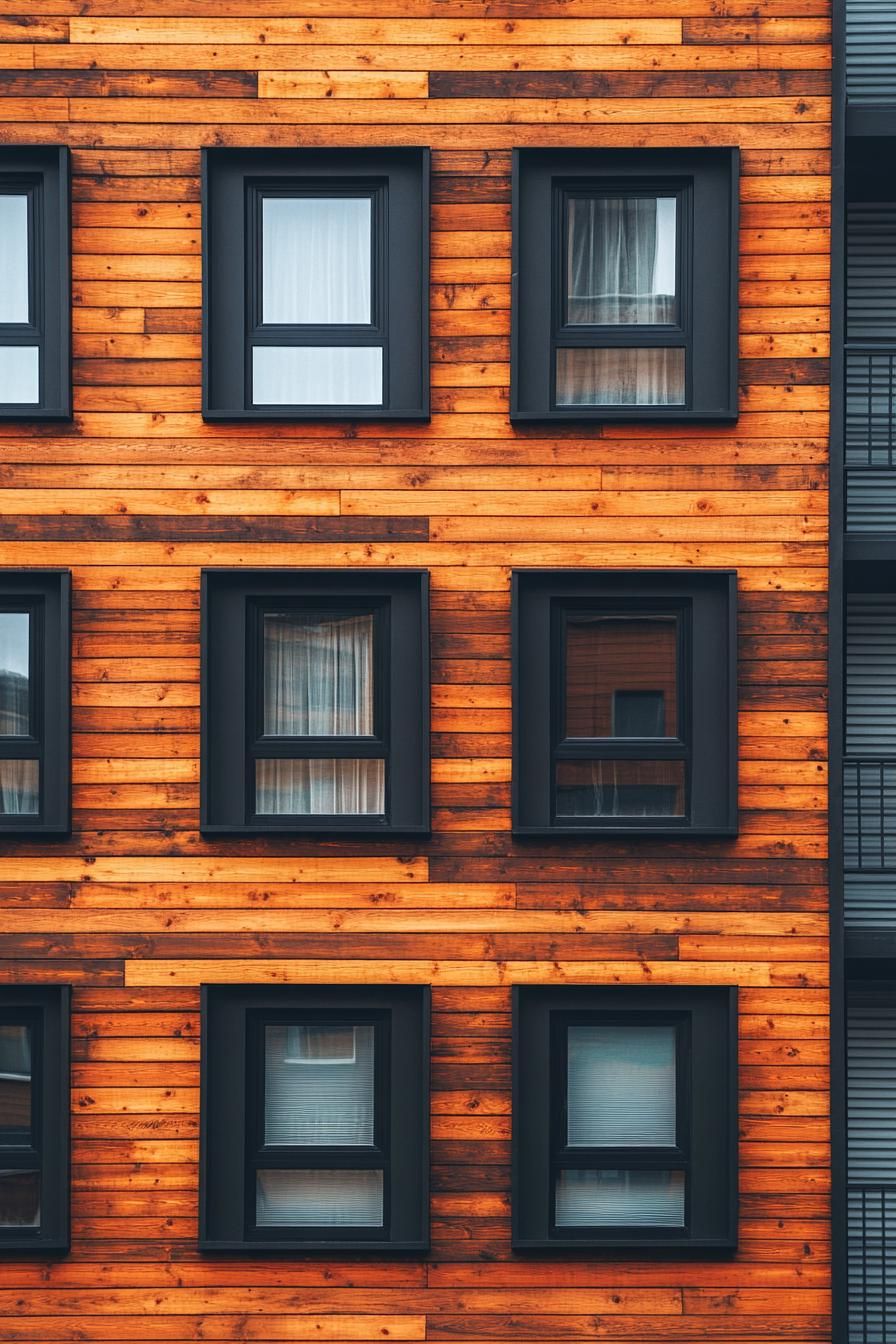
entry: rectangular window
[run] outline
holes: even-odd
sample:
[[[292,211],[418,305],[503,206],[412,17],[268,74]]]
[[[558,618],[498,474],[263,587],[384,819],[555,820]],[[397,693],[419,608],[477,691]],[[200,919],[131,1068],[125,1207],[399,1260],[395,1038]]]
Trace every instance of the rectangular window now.
[[[736,1067],[736,990],[726,988],[519,987],[514,990],[514,1245],[546,1249],[606,1244],[621,1248],[734,1249],[736,1245],[737,1138]]]
[[[734,613],[736,577],[728,573],[521,571],[514,575],[515,634],[514,655],[514,792],[515,828],[520,832],[640,831],[730,833],[736,830],[735,772],[736,748]]]
[[[205,276],[206,332],[206,418],[425,418],[428,414],[428,151],[420,149],[338,150],[212,150],[204,151],[206,239]]]
[[[732,419],[736,417],[737,152],[733,150],[526,150],[516,151],[514,171],[514,273],[512,415],[513,419]]]
[[[68,571],[0,571],[0,832],[66,833],[69,828],[70,743],[69,738],[70,662],[70,580]]]
[[[70,259],[69,150],[60,146],[6,146],[0,147],[0,420],[60,420],[70,417]]]
[[[349,571],[219,572],[206,575],[206,684],[208,691],[204,763],[204,829],[425,830],[428,825],[428,657],[426,649],[426,576],[416,571]]]
[[[56,1251],[68,1248],[69,1082],[68,1041],[69,987],[4,986],[0,988],[0,1251]]]
[[[202,1241],[206,1249],[314,1247],[424,1249],[427,1241],[428,990],[408,987],[364,990],[308,987],[273,990],[209,987],[204,992],[203,1057],[207,1059],[203,1103],[206,1125],[203,1159],[205,1186]]]

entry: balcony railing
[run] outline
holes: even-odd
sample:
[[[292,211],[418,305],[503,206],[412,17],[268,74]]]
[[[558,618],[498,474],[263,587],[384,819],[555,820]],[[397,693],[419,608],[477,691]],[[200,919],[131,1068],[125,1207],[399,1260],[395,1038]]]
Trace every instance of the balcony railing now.
[[[896,1344],[896,1182],[848,1184],[848,1270],[849,1344]]]
[[[845,409],[845,460],[847,471],[847,529],[852,532],[896,532],[896,344],[849,344],[845,353],[846,388]]]

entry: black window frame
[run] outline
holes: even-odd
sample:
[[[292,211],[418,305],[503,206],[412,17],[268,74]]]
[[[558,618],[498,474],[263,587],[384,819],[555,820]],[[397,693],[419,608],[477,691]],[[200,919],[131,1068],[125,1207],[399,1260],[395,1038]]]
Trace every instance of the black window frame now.
[[[0,420],[23,422],[61,421],[71,419],[71,258],[70,149],[60,145],[0,145],[0,194],[25,194],[28,198],[29,318],[27,323],[0,323],[0,358],[4,348],[16,346],[37,346],[39,351],[39,400],[35,403],[0,402]]]
[[[253,1254],[280,1254],[285,1251],[424,1252],[429,1246],[429,1135],[430,987],[419,985],[367,986],[299,985],[271,986],[202,985],[201,1143],[199,1248],[208,1251],[243,1251]],[[373,1023],[378,1047],[375,1057],[375,1143],[369,1148],[263,1146],[263,1034],[266,1024],[332,1022]],[[384,1170],[384,1223],[383,1228],[259,1227],[254,1218],[255,1172],[259,1169],[371,1168]]]
[[[737,1250],[738,1218],[737,989],[731,986],[632,986],[620,985],[513,986],[513,1044],[512,1243],[515,1250],[540,1252],[580,1250],[668,1251],[684,1257]],[[584,1023],[674,1025],[677,1040],[676,1145],[652,1148],[568,1147],[564,1140],[566,1044],[567,1027]],[[621,1225],[558,1227],[554,1218],[555,1178],[561,1169],[678,1170],[685,1172],[685,1220],[682,1228]]]
[[[0,736],[0,759],[36,759],[39,763],[39,786],[40,808],[37,814],[0,814],[0,835],[67,835],[71,828],[71,578],[69,570],[0,570],[0,613],[26,611],[31,617],[29,628],[30,672],[29,676],[30,734],[18,736]]]
[[[430,829],[429,648],[429,571],[410,569],[370,570],[250,570],[212,569],[202,571],[201,831],[208,834],[309,833],[331,835],[428,834]],[[374,734],[368,737],[263,737],[261,715],[261,632],[264,610],[283,607],[341,614],[374,611]],[[256,760],[275,758],[376,758],[385,760],[385,811],[384,815],[260,814],[254,808]]]
[[[738,199],[739,153],[737,147],[668,149],[596,148],[516,149],[513,156],[511,378],[511,421],[563,421],[595,423],[619,421],[734,422],[738,415]],[[565,208],[570,197],[620,195],[675,195],[679,202],[676,237],[679,316],[677,324],[571,324],[566,321],[565,257],[566,249]],[[560,348],[653,348],[672,346],[685,349],[685,404],[564,406],[556,403],[556,351]]]
[[[429,370],[429,193],[430,151],[423,147],[244,149],[213,147],[202,150],[203,262],[203,418],[208,421],[265,420],[311,421],[352,420],[427,420],[430,413]],[[261,287],[260,202],[267,195],[300,196],[325,192],[330,194],[372,197],[372,324],[261,324]],[[254,405],[251,396],[251,350],[262,345],[383,347],[383,403],[379,405]]]
[[[652,835],[737,835],[737,571],[517,570],[512,572],[513,830],[515,835],[615,836]],[[571,612],[579,616],[609,613],[678,614],[678,722],[676,738],[565,738],[564,733],[563,677],[566,615]],[[555,813],[556,766],[561,760],[683,760],[686,803],[683,816],[571,816]]]
[[[28,1025],[32,1031],[32,1145],[0,1145],[0,1166],[5,1170],[39,1170],[41,1224],[35,1228],[0,1227],[0,1254],[47,1254],[65,1252],[69,1249],[70,1079],[70,985],[44,985],[0,985],[0,1022],[6,1025]]]

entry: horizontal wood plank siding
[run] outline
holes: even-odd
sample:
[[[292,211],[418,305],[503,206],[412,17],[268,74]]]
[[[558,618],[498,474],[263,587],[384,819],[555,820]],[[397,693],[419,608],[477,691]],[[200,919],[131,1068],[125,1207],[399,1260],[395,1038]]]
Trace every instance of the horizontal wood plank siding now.
[[[71,567],[74,598],[74,832],[69,840],[0,842],[0,981],[73,983],[73,1253],[59,1262],[0,1261],[0,1337],[25,1341],[434,1341],[613,1340],[803,1344],[830,1339],[826,700],[830,154],[829,0],[304,0],[96,0],[0,0],[0,134],[6,143],[62,142],[72,146],[75,418],[71,426],[0,424],[0,565]],[[205,425],[201,419],[199,150],[201,145],[432,145],[432,420],[426,424]],[[732,426],[509,427],[510,151],[533,146],[741,146],[740,419]],[[196,1252],[200,981],[304,984],[413,982],[433,985],[432,1253],[420,1258],[205,1259]],[[427,567],[433,582],[433,837],[422,840],[203,839],[198,833],[199,569],[207,566]],[[510,984],[539,982],[740,985],[741,1249],[729,1260],[514,1256],[510,1250]],[[739,579],[740,837],[514,843],[510,835],[510,570],[513,566],[737,568]]]

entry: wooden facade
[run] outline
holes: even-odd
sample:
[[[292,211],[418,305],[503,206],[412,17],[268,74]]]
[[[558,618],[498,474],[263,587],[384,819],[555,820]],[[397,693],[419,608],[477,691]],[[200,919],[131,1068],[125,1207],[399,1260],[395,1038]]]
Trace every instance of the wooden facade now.
[[[71,567],[74,610],[74,830],[70,840],[0,840],[0,979],[73,983],[73,1243],[68,1257],[0,1262],[0,1339],[23,1341],[424,1340],[816,1341],[830,1339],[826,682],[830,67],[828,0],[306,0],[202,0],[1,0],[0,139],[10,143],[65,143],[73,148],[74,422],[0,427],[0,560],[5,567]],[[432,146],[432,419],[427,425],[204,424],[200,415],[200,146],[425,144]],[[740,418],[734,426],[509,426],[510,151],[533,146],[740,146]],[[196,1250],[200,983],[390,983],[433,985],[432,1248],[427,1257],[204,1257]],[[199,835],[199,569],[214,566],[426,567],[433,585],[433,836],[425,840],[204,839]],[[741,1249],[727,1259],[514,1255],[510,1249],[510,986],[535,982],[740,985]],[[510,833],[510,567],[736,568],[740,593],[739,838],[514,842]]]

